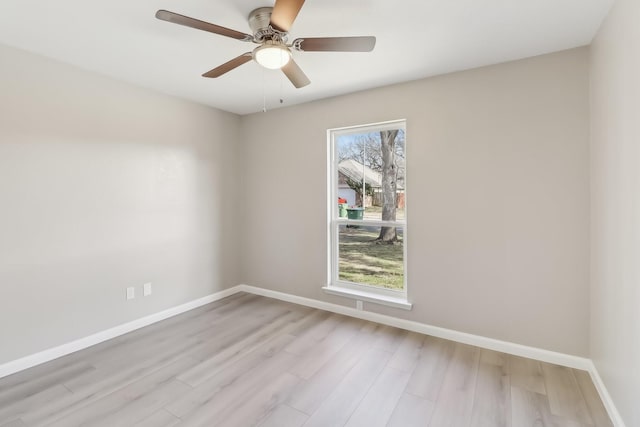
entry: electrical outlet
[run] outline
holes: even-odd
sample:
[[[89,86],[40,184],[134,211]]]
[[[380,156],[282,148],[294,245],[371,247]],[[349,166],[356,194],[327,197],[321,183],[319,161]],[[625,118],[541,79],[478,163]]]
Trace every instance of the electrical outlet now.
[[[126,292],[126,299],[129,300],[134,299],[135,297],[135,287],[127,287]]]
[[[148,296],[152,294],[152,283],[150,282],[143,284],[143,296]]]
[[[357,300],[356,303],[356,309],[362,311],[363,309],[363,301],[359,300]]]

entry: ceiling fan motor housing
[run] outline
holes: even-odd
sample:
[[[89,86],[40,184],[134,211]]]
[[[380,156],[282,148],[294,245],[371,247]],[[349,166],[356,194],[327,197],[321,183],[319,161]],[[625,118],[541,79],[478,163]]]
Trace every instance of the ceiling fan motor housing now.
[[[273,38],[274,32],[270,25],[270,21],[273,8],[271,7],[262,7],[254,10],[250,13],[248,19],[250,27],[255,37],[256,41],[262,41]]]

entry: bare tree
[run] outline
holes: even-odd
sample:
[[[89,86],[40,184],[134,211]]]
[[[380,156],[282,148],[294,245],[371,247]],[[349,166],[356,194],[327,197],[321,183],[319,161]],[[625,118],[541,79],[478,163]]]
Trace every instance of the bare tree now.
[[[404,157],[405,135],[404,130],[396,129],[358,135],[340,148],[338,155],[339,161],[350,159],[362,162],[368,167],[381,174],[382,221],[396,221],[396,215],[398,181],[404,174]],[[373,242],[391,244],[398,241],[398,237],[396,227],[381,227],[380,234]],[[359,196],[362,192],[362,182],[354,180],[348,184]],[[372,194],[373,190],[367,183],[366,192]]]
[[[338,162],[345,160],[352,159],[364,164],[371,169],[377,172],[381,172],[383,168],[383,164],[382,155],[380,147],[381,144],[379,131],[375,133],[361,134],[356,136],[350,144],[342,146],[338,153]],[[395,159],[404,159],[404,130],[398,130],[395,140],[394,151]]]
[[[382,221],[396,221],[396,216],[397,178],[398,172],[396,162],[396,138],[398,135],[398,130],[380,131],[380,151],[382,167],[381,172],[382,197],[383,201],[382,212]],[[376,242],[385,243],[391,244],[397,241],[397,232],[395,227],[382,227]]]

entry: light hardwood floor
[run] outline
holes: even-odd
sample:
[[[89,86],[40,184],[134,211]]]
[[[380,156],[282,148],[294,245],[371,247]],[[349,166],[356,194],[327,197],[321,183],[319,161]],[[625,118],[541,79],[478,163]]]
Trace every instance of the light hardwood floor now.
[[[236,295],[0,380],[0,426],[254,426],[400,426],[516,426],[611,426],[609,419],[587,372],[521,358],[249,294]]]

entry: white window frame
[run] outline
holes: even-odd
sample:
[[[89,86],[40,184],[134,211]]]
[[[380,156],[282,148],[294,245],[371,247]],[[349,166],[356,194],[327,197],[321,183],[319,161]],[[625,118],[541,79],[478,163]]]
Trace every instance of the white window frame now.
[[[338,162],[336,156],[336,139],[341,136],[377,132],[386,130],[401,129],[405,132],[405,142],[406,140],[406,120],[401,119],[385,122],[331,129],[327,130],[328,200],[327,220],[328,240],[328,285],[322,288],[328,293],[347,297],[362,301],[371,302],[406,309],[411,309],[411,304],[408,300],[407,259],[407,189],[406,168],[404,182],[405,204],[405,220],[387,221],[366,219],[360,220],[347,219],[339,217],[336,202],[338,195]],[[377,286],[339,280],[339,228],[344,225],[385,226],[403,228],[403,290],[388,289]],[[407,148],[405,143],[405,158]]]

